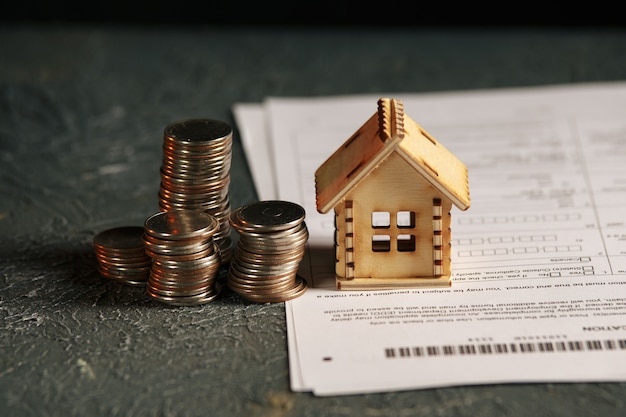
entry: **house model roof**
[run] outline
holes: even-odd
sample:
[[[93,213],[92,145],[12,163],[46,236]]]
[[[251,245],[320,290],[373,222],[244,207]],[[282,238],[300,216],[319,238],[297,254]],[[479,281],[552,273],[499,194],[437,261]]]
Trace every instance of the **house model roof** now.
[[[470,207],[470,199],[467,167],[462,162],[418,124],[405,114],[402,100],[382,98],[378,102],[378,111],[368,120],[325,161],[315,172],[316,202],[317,210],[321,213],[326,213],[338,204],[350,190],[383,162],[392,152],[396,152],[405,160],[426,180],[451,201],[458,209],[465,210]]]

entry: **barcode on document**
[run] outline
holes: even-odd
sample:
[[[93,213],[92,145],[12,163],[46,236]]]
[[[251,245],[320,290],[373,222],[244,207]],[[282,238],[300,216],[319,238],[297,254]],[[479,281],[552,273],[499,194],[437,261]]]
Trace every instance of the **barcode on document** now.
[[[471,344],[430,346],[397,347],[387,348],[384,349],[384,354],[386,358],[413,358],[447,356],[463,355],[467,356],[476,355],[495,355],[541,353],[577,352],[590,351],[613,351],[626,350],[626,339],[619,340],[600,340],[529,342],[501,343]]]

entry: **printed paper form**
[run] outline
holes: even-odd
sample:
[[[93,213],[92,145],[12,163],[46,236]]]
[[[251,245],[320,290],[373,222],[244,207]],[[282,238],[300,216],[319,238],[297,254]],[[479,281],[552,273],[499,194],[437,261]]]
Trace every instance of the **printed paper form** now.
[[[301,270],[315,285],[304,296],[286,303],[292,388],[327,395],[423,388],[446,385],[544,381],[617,381],[626,379],[626,123],[622,120],[626,102],[626,83],[601,84],[418,95],[395,94],[404,101],[405,112],[469,166],[472,205],[466,213],[453,209],[453,287],[446,289],[345,292],[334,290],[332,258],[332,216],[316,213],[313,175],[316,168],[376,110],[377,96],[367,96],[302,99],[269,98],[261,108],[268,124],[277,185],[277,197],[304,205],[310,234],[310,257]]]

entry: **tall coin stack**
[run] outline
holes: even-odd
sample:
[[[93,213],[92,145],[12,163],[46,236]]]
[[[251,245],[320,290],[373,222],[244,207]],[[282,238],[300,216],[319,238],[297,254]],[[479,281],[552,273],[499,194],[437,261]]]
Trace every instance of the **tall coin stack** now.
[[[302,207],[294,203],[277,200],[263,201],[240,207],[232,212],[229,219],[230,224],[240,235],[235,253],[229,267],[227,282],[229,288],[247,300],[257,302],[278,302],[290,300],[303,294],[307,288],[307,282],[297,274],[300,262],[304,255],[306,243],[308,239],[308,231],[304,221],[305,212]]]
[[[188,119],[169,124],[164,130],[162,163],[160,173],[159,207],[163,211],[175,209],[193,209],[206,211],[217,219],[219,227],[213,238],[219,248],[221,264],[227,264],[232,256],[233,244],[230,235],[229,217],[231,210],[229,198],[230,172],[232,153],[232,128],[227,123],[209,119]]]
[[[217,245],[213,239],[219,228],[218,222],[212,215],[200,210],[175,209],[154,214],[145,220],[143,239],[146,253],[151,257],[152,263],[147,283],[147,291],[150,296],[159,301],[170,305],[183,306],[204,304],[214,300],[220,292],[220,285],[217,281],[217,274],[221,265]]]
[[[149,275],[151,259],[146,253],[142,239],[143,228],[139,226],[123,226],[102,231],[94,236],[93,243],[98,264],[98,271],[101,276],[122,284],[133,286],[145,286]]]

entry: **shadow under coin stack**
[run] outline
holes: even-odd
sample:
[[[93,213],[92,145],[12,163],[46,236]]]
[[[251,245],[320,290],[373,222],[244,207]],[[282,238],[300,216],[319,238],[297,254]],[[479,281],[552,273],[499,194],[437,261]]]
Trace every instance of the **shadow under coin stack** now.
[[[232,256],[232,243],[228,219],[231,211],[229,198],[230,172],[232,153],[232,128],[227,123],[209,119],[189,119],[169,124],[164,130],[163,147],[163,157],[160,173],[161,179],[159,197],[159,206],[162,211],[177,209],[194,209],[206,211],[218,220],[219,227],[213,238],[219,248],[220,263],[227,264]]]
[[[126,226],[105,230],[95,235],[93,243],[98,264],[98,271],[101,276],[119,283],[132,286],[145,286],[149,275],[151,258],[146,254],[142,238],[143,234],[143,228],[139,226]]]
[[[204,304],[214,300],[222,289],[217,281],[217,274],[221,265],[216,244],[212,238],[219,229],[218,221],[211,215],[199,210],[189,210],[176,209],[151,215],[145,222],[143,239],[146,253],[153,259],[147,283],[147,291],[150,296],[159,301],[170,305],[185,306]]]
[[[297,204],[278,200],[269,200],[243,206],[232,212],[229,220],[231,225],[240,235],[235,253],[229,267],[227,282],[229,288],[247,300],[261,303],[286,301],[302,295],[307,289],[307,282],[297,274],[300,262],[303,258],[308,237],[308,231],[304,222],[305,210]]]

